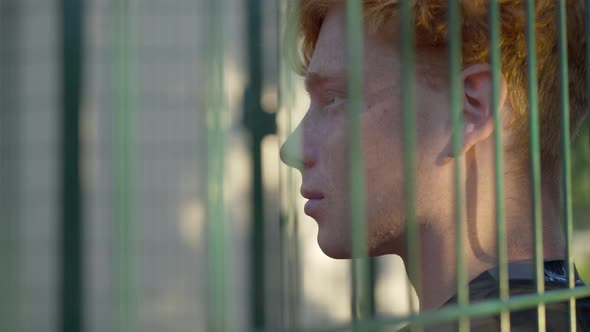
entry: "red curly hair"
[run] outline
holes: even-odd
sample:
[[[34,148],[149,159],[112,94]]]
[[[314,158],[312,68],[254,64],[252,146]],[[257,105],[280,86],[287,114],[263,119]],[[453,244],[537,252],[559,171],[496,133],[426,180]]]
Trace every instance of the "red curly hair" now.
[[[541,161],[544,175],[554,175],[560,165],[561,154],[560,123],[560,99],[557,36],[557,0],[535,0],[538,89],[541,136]],[[528,155],[528,105],[527,52],[525,27],[526,23],[525,0],[499,0],[501,34],[500,39],[502,72],[508,84],[508,100],[516,115],[512,125],[520,133],[517,146],[508,148],[520,155]],[[571,135],[577,131],[587,113],[587,89],[586,66],[585,6],[583,0],[567,0],[567,30]],[[462,64],[489,63],[490,48],[487,0],[462,0]],[[417,50],[444,49],[447,44],[447,0],[411,0],[415,14],[416,40]],[[309,65],[324,17],[332,6],[345,3],[341,0],[299,0],[297,14],[299,23],[296,28],[302,39],[299,61],[303,71]],[[395,31],[400,0],[362,0],[364,6],[365,26],[370,32]]]

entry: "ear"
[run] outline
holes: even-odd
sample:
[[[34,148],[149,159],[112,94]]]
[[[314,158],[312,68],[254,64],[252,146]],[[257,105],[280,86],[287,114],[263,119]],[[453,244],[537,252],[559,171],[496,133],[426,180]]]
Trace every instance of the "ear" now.
[[[463,113],[463,142],[461,154],[464,154],[479,143],[489,138],[493,132],[494,128],[492,101],[492,67],[488,64],[476,64],[467,66],[462,72],[463,90],[463,101],[462,105]],[[504,109],[507,96],[507,86],[506,81],[501,74],[500,83],[500,91],[498,105],[500,110]],[[452,150],[452,142],[449,142],[442,153],[443,159],[447,160],[455,157]]]

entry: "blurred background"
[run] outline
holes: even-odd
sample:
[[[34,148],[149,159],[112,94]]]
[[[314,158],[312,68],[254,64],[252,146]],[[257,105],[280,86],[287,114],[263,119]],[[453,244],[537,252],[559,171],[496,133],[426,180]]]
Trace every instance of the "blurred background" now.
[[[128,325],[139,331],[205,331],[207,322],[206,170],[206,106],[211,20],[222,19],[223,40],[224,88],[228,113],[224,176],[230,251],[229,283],[231,331],[248,331],[259,322],[271,330],[287,321],[302,327],[326,326],[350,320],[349,262],[329,259],[318,249],[316,223],[304,215],[298,193],[300,177],[279,164],[278,146],[302,117],[308,103],[299,78],[289,73],[281,60],[281,10],[285,1],[262,0],[226,1],[220,16],[212,17],[205,0],[139,0],[127,1],[85,0],[80,11],[81,40],[80,113],[80,202],[82,283],[81,289],[85,331],[114,331]],[[63,66],[75,66],[75,55],[62,48],[64,18],[76,16],[76,4],[67,12],[68,1],[0,0],[0,270],[0,331],[55,331],[59,330],[63,230],[61,207],[64,202],[62,170],[65,126]],[[576,226],[574,248],[577,264],[583,278],[590,279],[590,129],[587,122],[573,148],[574,209]],[[396,316],[407,312],[406,275],[399,258],[390,255],[373,261],[375,313]],[[120,312],[121,302],[133,310]]]

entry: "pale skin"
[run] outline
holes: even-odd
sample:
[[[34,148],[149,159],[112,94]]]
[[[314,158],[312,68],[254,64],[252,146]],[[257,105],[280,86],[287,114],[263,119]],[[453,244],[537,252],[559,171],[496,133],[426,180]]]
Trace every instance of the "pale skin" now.
[[[457,160],[462,168],[462,188],[465,193],[463,217],[464,223],[464,253],[469,281],[496,265],[496,231],[493,132],[501,129],[505,147],[513,144],[516,136],[508,124],[512,113],[507,97],[509,87],[502,78],[500,108],[505,124],[502,128],[494,128],[491,105],[492,69],[488,64],[465,65],[461,73],[463,85],[463,143],[461,155],[454,155],[451,147],[452,133],[448,85],[433,84],[418,74],[415,87],[417,124],[417,145],[416,213],[420,229],[420,263],[422,274],[422,283],[417,286],[422,310],[437,309],[456,293],[455,279],[456,267],[454,214],[453,209],[453,165]],[[298,169],[302,175],[302,195],[310,200],[305,212],[318,222],[318,244],[325,254],[334,258],[350,258],[350,201],[348,161],[349,147],[346,83],[347,65],[345,11],[337,6],[331,9],[324,20],[311,61],[307,69],[306,86],[310,95],[310,106],[301,122],[281,148],[281,158],[287,164]],[[371,256],[391,254],[400,255],[407,265],[408,256],[406,250],[403,154],[403,123],[399,51],[393,42],[365,32],[363,67],[364,83],[362,112],[360,117],[366,188],[366,218],[368,251]],[[533,259],[533,249],[529,174],[513,156],[505,154],[505,205],[507,229],[508,257],[510,261]],[[561,258],[563,251],[559,211],[558,188],[546,181],[542,188],[544,258]],[[435,56],[445,56],[443,50]]]

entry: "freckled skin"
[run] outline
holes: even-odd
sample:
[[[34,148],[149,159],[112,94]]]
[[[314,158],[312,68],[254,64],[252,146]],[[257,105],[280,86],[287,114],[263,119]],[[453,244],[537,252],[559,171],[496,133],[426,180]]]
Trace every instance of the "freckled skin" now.
[[[283,146],[284,155],[292,154],[292,158],[303,162],[304,166],[298,167],[302,174],[304,187],[308,186],[325,194],[317,220],[319,225],[318,244],[326,254],[335,258],[350,258],[350,220],[349,207],[351,203],[349,185],[349,131],[345,92],[347,67],[346,58],[345,14],[342,8],[334,8],[325,19],[307,72],[339,77],[324,85],[310,89],[310,106],[301,123]],[[402,252],[404,247],[404,216],[403,121],[401,108],[399,52],[376,36],[365,34],[364,71],[364,104],[360,118],[362,131],[362,144],[365,170],[368,243],[371,255]],[[420,177],[417,184],[418,196],[427,204],[421,204],[421,220],[428,220],[429,214],[438,213],[435,202],[445,203],[448,198],[439,196],[430,200],[431,193],[438,187],[451,185],[445,180],[436,180],[448,178],[449,169],[436,167],[436,157],[443,149],[448,140],[447,97],[419,81],[415,85],[416,96],[428,96],[415,100],[420,120],[417,132],[419,139]],[[326,102],[323,96],[335,92],[344,96]]]
[[[463,144],[458,154],[453,153],[449,101],[449,87],[418,76],[420,72],[437,75],[447,61],[444,50],[424,50],[428,56],[416,55],[417,73],[414,89],[417,124],[415,207],[420,236],[418,261],[422,275],[419,295],[422,309],[438,308],[455,294],[457,255],[455,251],[458,237],[463,240],[461,255],[466,263],[468,280],[472,280],[485,271],[496,266],[495,161],[493,132],[500,129],[504,147],[504,172],[507,257],[509,261],[531,260],[533,249],[531,218],[530,201],[530,175],[521,165],[522,156],[516,156],[507,152],[521,140],[518,132],[509,125],[514,115],[507,97],[509,87],[505,78],[501,78],[498,105],[504,121],[503,128],[494,128],[492,104],[492,67],[487,63],[468,64],[461,69],[463,122],[461,130]],[[334,258],[351,258],[349,165],[349,129],[346,102],[346,22],[343,6],[334,6],[328,12],[323,22],[306,77],[306,86],[310,95],[310,106],[302,121],[281,148],[281,158],[287,164],[298,169],[302,175],[302,189],[323,194],[323,199],[310,201],[308,212],[318,223],[318,244],[325,254]],[[365,30],[363,50],[363,106],[360,114],[366,197],[365,202],[368,252],[371,256],[397,254],[407,263],[410,255],[406,252],[405,233],[406,216],[404,190],[403,123],[399,51],[395,40],[384,41],[384,37],[368,34]],[[561,258],[564,248],[561,238],[560,203],[553,195],[558,190],[550,183],[544,183],[542,189],[543,245],[545,258]],[[459,211],[463,227],[460,235],[455,230],[454,187],[454,163],[460,168],[459,186],[464,193],[463,210]]]

